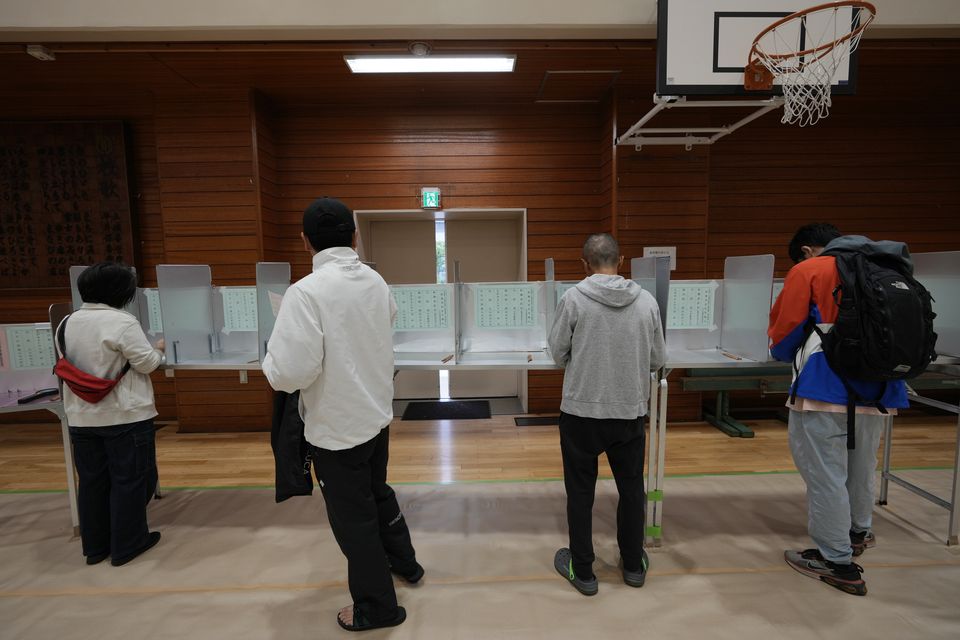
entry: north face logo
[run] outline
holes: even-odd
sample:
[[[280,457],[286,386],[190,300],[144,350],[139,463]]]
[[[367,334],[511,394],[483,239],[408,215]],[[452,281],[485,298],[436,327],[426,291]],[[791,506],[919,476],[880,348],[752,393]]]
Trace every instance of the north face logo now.
[[[909,290],[909,287],[905,282],[901,281],[895,281],[891,283],[893,287],[904,290]]]

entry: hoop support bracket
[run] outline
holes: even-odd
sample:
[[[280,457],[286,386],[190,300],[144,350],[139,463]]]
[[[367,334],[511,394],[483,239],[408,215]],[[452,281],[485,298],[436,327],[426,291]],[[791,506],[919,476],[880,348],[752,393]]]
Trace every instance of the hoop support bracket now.
[[[709,145],[747,124],[771,111],[783,106],[785,100],[780,96],[773,96],[765,99],[731,100],[706,100],[688,101],[686,96],[661,96],[653,94],[654,107],[615,141],[618,146],[633,146],[640,151],[643,146],[666,145],[683,145],[688,151],[695,145]],[[722,108],[724,107],[755,108],[753,112],[732,124],[719,127],[686,127],[652,128],[644,126],[662,111],[675,108]]]

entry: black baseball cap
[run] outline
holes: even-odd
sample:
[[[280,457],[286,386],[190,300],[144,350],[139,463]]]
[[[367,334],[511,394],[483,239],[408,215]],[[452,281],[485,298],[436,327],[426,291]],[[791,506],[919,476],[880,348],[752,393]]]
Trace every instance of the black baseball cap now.
[[[311,203],[304,212],[303,219],[303,233],[308,238],[315,248],[333,243],[348,242],[356,229],[352,210],[339,200],[327,197],[322,197]]]

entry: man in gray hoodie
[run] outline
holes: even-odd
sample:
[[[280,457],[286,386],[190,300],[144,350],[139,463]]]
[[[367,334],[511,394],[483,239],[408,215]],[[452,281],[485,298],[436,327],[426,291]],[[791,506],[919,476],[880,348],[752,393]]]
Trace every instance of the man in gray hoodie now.
[[[559,549],[555,556],[555,567],[581,594],[595,595],[599,587],[593,571],[592,517],[599,453],[606,452],[620,497],[616,516],[624,582],[637,588],[644,585],[649,559],[643,550],[645,498],[643,479],[644,425],[650,393],[650,373],[665,365],[665,345],[658,307],[654,297],[634,282],[617,275],[623,260],[616,240],[608,234],[591,235],[584,244],[582,260],[588,277],[566,292],[560,300],[548,341],[555,362],[565,368],[560,420],[560,430],[570,547]]]

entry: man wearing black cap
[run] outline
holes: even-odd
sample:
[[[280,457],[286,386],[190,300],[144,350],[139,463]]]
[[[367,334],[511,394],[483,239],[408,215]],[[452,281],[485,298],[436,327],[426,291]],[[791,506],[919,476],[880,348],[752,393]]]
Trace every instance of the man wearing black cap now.
[[[290,393],[299,390],[305,438],[310,443],[315,472],[326,503],[330,526],[348,562],[348,580],[353,603],[338,613],[339,626],[353,631],[398,625],[405,620],[406,611],[398,605],[390,571],[415,584],[425,573],[416,560],[407,525],[391,487],[386,483],[389,425],[392,419],[393,379],[392,325],[397,307],[383,278],[361,262],[353,249],[355,226],[352,211],[338,199],[322,198],[313,202],[304,212],[302,238],[313,263],[313,272],[292,285],[284,296],[262,368],[273,389]]]

